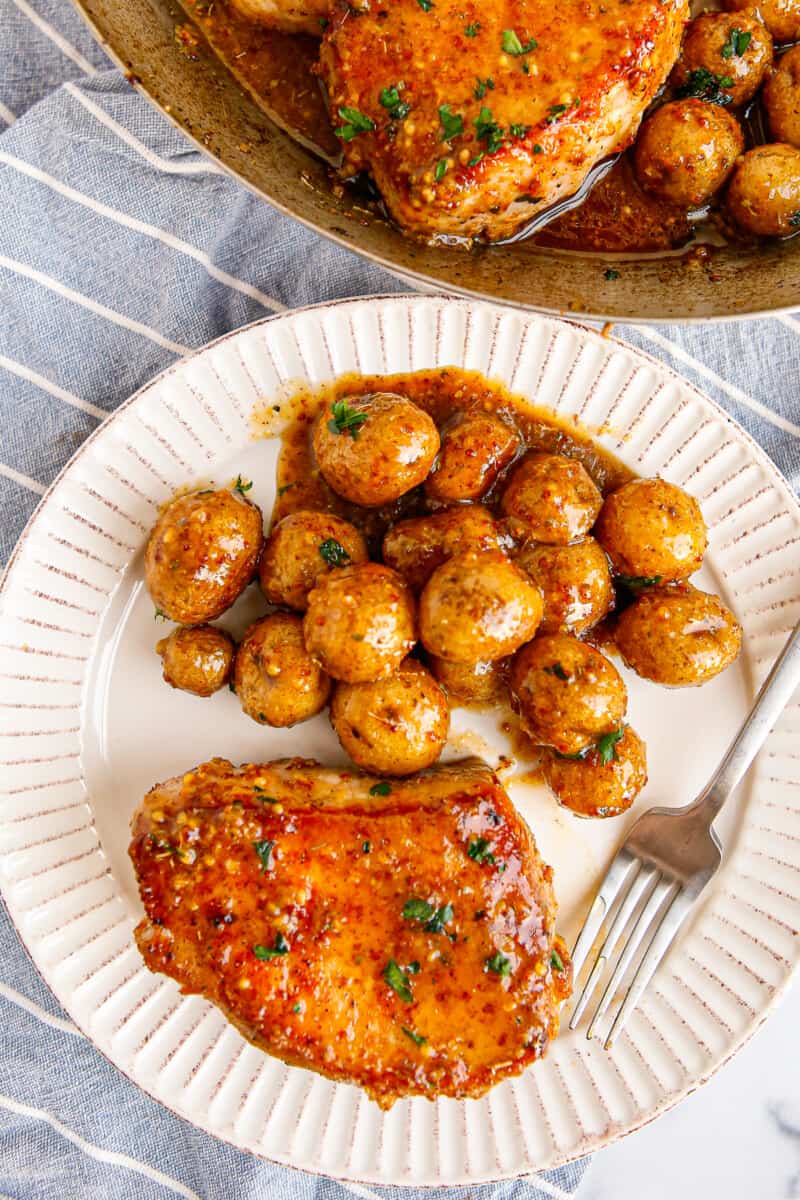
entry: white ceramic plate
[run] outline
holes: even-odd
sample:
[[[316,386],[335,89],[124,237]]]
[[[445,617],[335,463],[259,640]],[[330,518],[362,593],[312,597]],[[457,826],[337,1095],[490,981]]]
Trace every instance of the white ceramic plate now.
[[[600,441],[642,474],[662,474],[699,496],[710,528],[710,549],[699,581],[719,590],[745,628],[741,662],[704,689],[668,692],[628,675],[631,721],[647,741],[651,781],[626,819],[584,822],[559,809],[542,788],[513,779],[509,786],[554,871],[564,934],[573,937],[591,893],[628,824],[645,806],[685,803],[709,775],[799,612],[800,508],[769,460],[726,414],[658,363],[580,327],[453,298],[397,298],[340,303],[276,317],[229,336],[170,369],[129,401],[88,440],[42,502],[15,552],[0,597],[0,767],[0,880],[9,911],[33,959],[64,1008],[98,1048],[143,1089],[189,1121],[245,1149],[278,1161],[352,1180],[421,1185],[473,1183],[540,1170],[588,1152],[644,1123],[698,1086],[753,1032],[786,983],[800,953],[800,712],[789,708],[720,827],[727,852],[723,868],[611,1054],[579,1031],[562,1033],[543,1062],[476,1102],[405,1100],[384,1114],[359,1091],[268,1058],[247,1044],[210,1004],[145,969],[131,936],[141,908],[127,852],[129,816],[151,784],[217,754],[241,762],[297,753],[338,760],[339,748],[324,717],[291,730],[271,731],[246,720],[230,692],[203,701],[164,687],[153,644],[164,633],[142,584],[142,549],[159,503],[192,478],[228,483],[239,473],[255,481],[252,497],[270,514],[278,440],[254,438],[251,412],[278,399],[298,381],[322,382],[344,371],[395,372],[447,364],[475,368],[599,432]],[[506,748],[494,722],[456,714],[450,756],[481,748],[490,759]],[[265,606],[253,587],[221,623],[236,632]]]

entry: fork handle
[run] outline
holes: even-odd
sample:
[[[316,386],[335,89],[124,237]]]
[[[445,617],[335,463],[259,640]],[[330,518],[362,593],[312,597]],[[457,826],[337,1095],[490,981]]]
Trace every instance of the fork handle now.
[[[717,770],[698,798],[695,806],[707,810],[709,825],[742,779],[795,690],[800,686],[800,622],[798,622],[765,680],[750,712],[725,754]]]

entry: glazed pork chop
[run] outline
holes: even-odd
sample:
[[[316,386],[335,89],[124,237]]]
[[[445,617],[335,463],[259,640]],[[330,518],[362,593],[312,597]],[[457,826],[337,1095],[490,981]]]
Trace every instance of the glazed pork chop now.
[[[405,1095],[475,1097],[540,1057],[558,1028],[558,1006],[570,990],[570,965],[564,945],[554,934],[556,907],[549,869],[539,857],[531,834],[491,771],[474,759],[391,782],[298,760],[237,767],[217,758],[152,790],[135,816],[130,851],[146,913],[135,934],[147,967],[174,977],[185,992],[202,994],[218,1005],[250,1041],[283,1060],[362,1087],[384,1108]]]
[[[495,240],[508,237],[547,207],[576,192],[594,164],[632,143],[643,113],[674,65],[688,11],[686,0],[565,0],[557,6],[540,0],[498,0],[489,6],[472,0],[372,0],[365,8],[337,7],[323,41],[320,64],[349,173],[370,172],[392,217],[408,232],[426,239],[444,235]]]

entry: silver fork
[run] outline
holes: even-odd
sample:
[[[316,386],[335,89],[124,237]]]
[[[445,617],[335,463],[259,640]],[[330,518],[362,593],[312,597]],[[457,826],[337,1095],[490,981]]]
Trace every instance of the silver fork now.
[[[692,803],[680,809],[654,808],[639,817],[612,862],[591,907],[572,954],[576,981],[606,918],[616,910],[568,1025],[575,1029],[608,964],[613,970],[586,1032],[593,1039],[624,977],[638,955],[642,956],[612,1020],[604,1042],[607,1050],[623,1028],[646,986],[694,904],[721,864],[721,847],[711,824],[743,777],[800,682],[800,621],[793,631],[760,690],[753,707],[708,784]],[[615,957],[615,948],[635,915],[633,926]]]

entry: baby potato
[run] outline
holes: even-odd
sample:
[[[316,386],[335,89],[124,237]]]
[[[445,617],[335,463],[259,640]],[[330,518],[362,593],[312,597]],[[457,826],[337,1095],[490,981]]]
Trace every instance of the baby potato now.
[[[689,23],[684,36],[680,57],[673,70],[671,80],[674,87],[679,89],[691,83],[693,72],[707,72],[721,80],[731,80],[720,89],[735,106],[744,105],[755,95],[773,61],[773,39],[766,27],[752,10],[737,13],[703,12]]]
[[[499,659],[494,661],[462,662],[452,662],[430,655],[430,668],[437,681],[442,685],[448,695],[456,702],[466,704],[497,705],[507,696],[507,681],[508,659]]]
[[[371,682],[337,684],[331,701],[331,721],[342,747],[357,766],[367,771],[390,776],[404,776],[428,767],[438,759],[447,739],[449,724],[449,710],[445,694],[425,667],[414,659],[407,657],[390,677]]]
[[[466,504],[458,507],[440,510],[432,514],[400,521],[389,529],[383,538],[382,553],[384,563],[400,573],[415,591],[420,591],[436,568],[455,554],[468,550],[500,549],[503,538],[489,510],[479,504]]]
[[[622,726],[617,730],[606,736],[579,757],[561,757],[551,750],[545,752],[541,763],[544,780],[561,804],[579,816],[588,817],[612,817],[626,812],[647,782],[646,747],[640,737],[628,726]]]
[[[627,696],[624,682],[613,664],[591,645],[565,634],[542,635],[522,648],[512,661],[509,681],[513,704],[521,719],[522,726],[536,744],[550,746],[562,754],[574,754],[618,729],[626,710]]]
[[[424,646],[433,655],[454,662],[492,661],[509,655],[533,636],[541,620],[543,605],[541,594],[527,575],[501,552],[488,550],[481,552],[468,551],[454,556],[436,569],[423,590],[420,600],[420,637]]]
[[[786,52],[779,60],[762,93],[770,133],[776,142],[787,143],[795,147],[800,147],[800,45]]]
[[[615,572],[629,579],[659,583],[685,579],[700,567],[707,544],[706,526],[697,500],[680,488],[659,478],[633,479],[606,497],[595,528],[595,536],[611,560]]]
[[[380,392],[364,396],[352,396],[336,402],[320,416],[315,426],[313,438],[314,450],[321,473],[334,492],[355,504],[365,507],[379,507],[392,502],[424,481],[430,470],[440,446],[439,434],[431,417],[406,397],[392,393]]]
[[[368,682],[384,678],[392,673],[415,645],[417,639],[415,603],[412,593],[400,575],[385,566],[374,563],[362,563],[323,575],[310,593],[303,627],[307,649],[333,678],[351,683]]]
[[[510,424],[494,413],[476,410],[456,414],[443,431],[439,454],[425,485],[426,494],[430,499],[448,503],[480,499],[491,488],[501,471],[512,461],[520,445],[519,435]]]
[[[262,591],[270,603],[304,611],[307,605],[308,594],[321,576],[340,566],[367,561],[369,556],[365,539],[355,526],[332,513],[307,510],[299,510],[288,515],[275,526],[265,544],[259,566],[259,575]]]
[[[295,614],[276,612],[257,621],[248,628],[236,654],[234,677],[234,686],[244,712],[257,722],[275,727],[286,727],[308,719],[320,711],[326,705],[331,689],[331,680],[306,650],[303,635],[302,618]]]
[[[543,616],[539,629],[540,633],[571,632],[578,635],[592,628],[610,611],[614,601],[614,594],[608,562],[604,551],[593,537],[589,536],[568,545],[554,546],[532,544],[524,546],[515,561],[527,573],[542,592],[544,604]]]
[[[733,172],[726,196],[726,208],[733,220],[746,232],[763,236],[785,236],[795,232],[800,226],[800,149],[781,143],[770,143],[757,146],[745,153],[739,160]]]
[[[663,105],[643,122],[635,145],[633,162],[637,180],[644,190],[667,202],[689,209],[702,205],[718,191],[729,175],[737,158],[744,150],[744,134],[736,118],[720,106],[700,99],[681,99]]]
[[[145,581],[156,607],[170,620],[187,625],[204,623],[219,616],[230,607],[254,576],[263,541],[261,510],[240,494],[226,490],[207,490],[179,496],[163,509],[150,534],[145,551]]]
[[[602,496],[583,465],[578,461],[562,455],[537,452],[525,458],[513,472],[502,496],[501,507],[504,514],[513,519],[512,530],[524,539],[550,544],[566,544],[586,534],[594,523],[602,504]],[[516,523],[523,527],[517,530]]]
[[[157,643],[156,649],[162,660],[164,680],[173,687],[206,698],[221,688],[228,682],[233,664],[235,649],[233,639],[224,631],[209,625],[179,627]]]
[[[767,28],[773,39],[778,43],[792,42],[800,39],[800,0],[748,0],[724,0],[724,6],[727,11],[739,15],[743,10],[756,14]]]
[[[670,586],[646,588],[620,616],[616,632],[616,644],[626,664],[640,676],[668,687],[698,686],[713,678],[729,666],[737,657],[741,648],[742,630],[734,616],[718,596],[701,591],[686,582]]]

